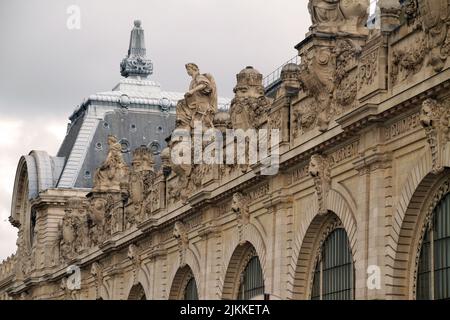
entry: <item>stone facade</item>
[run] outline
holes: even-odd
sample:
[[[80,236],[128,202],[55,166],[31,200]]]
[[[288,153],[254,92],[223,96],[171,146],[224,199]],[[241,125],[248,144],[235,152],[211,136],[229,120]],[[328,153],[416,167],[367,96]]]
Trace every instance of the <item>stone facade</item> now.
[[[264,291],[269,299],[310,299],[318,253],[327,235],[338,227],[346,231],[354,267],[354,299],[415,299],[418,263],[424,230],[434,205],[449,192],[450,162],[449,128],[450,120],[449,4],[447,0],[427,0],[407,1],[401,6],[395,1],[380,1],[380,30],[366,30],[361,18],[367,11],[368,1],[310,1],[308,5],[313,18],[312,30],[298,46],[301,64],[284,66],[281,82],[273,98],[265,97],[261,74],[249,67],[238,74],[234,98],[229,111],[218,111],[214,94],[215,88],[211,75],[190,71],[194,83],[177,108],[177,126],[188,126],[196,116],[207,125],[224,130],[228,128],[280,128],[280,169],[277,175],[261,175],[261,165],[176,165],[170,161],[170,153],[177,145],[173,140],[161,155],[162,166],[155,170],[150,149],[143,147],[134,152],[131,167],[124,162],[112,138],[107,158],[96,174],[94,189],[47,188],[28,201],[26,170],[20,171],[16,182],[17,195],[10,222],[19,229],[18,252],[0,266],[0,299],[181,299],[190,279],[195,278],[199,299],[237,299],[242,271],[251,257],[259,257],[264,281]],[[374,266],[380,270],[380,287],[368,288],[368,273]],[[82,286],[75,288],[68,282],[74,275],[66,270],[78,267]]]

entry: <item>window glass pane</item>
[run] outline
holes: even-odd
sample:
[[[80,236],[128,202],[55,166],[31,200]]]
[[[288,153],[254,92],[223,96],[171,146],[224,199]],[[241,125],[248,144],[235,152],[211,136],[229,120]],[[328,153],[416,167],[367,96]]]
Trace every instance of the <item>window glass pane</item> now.
[[[347,235],[344,229],[340,228],[332,232],[328,237],[323,245],[322,252],[322,300],[348,300],[353,299],[354,283],[352,255]],[[320,298],[320,269],[316,268],[313,283],[312,299],[316,299]]]
[[[259,258],[255,256],[250,260],[245,269],[243,275],[238,296],[238,299],[245,300],[249,300],[257,296],[264,294],[264,282],[262,269],[260,263]]]
[[[436,207],[433,213],[433,226],[432,231],[427,231],[422,246],[419,260],[417,286],[416,290],[417,294],[416,298],[419,300],[424,300],[433,298],[431,293],[434,282],[434,299],[439,300],[446,299],[450,299],[450,194],[448,194]],[[432,260],[434,268],[430,270]],[[431,239],[433,239],[433,243],[431,245]],[[430,236],[432,232],[433,237]],[[431,280],[433,278],[433,284]]]
[[[431,283],[430,282],[430,274],[431,276],[430,269],[430,236],[428,231],[425,232],[424,238],[420,256],[419,263],[418,271],[417,288],[417,300],[427,300],[431,299],[430,290]]]
[[[185,290],[185,295],[184,299],[187,300],[198,300],[198,293],[195,278],[191,278],[188,283]]]
[[[320,262],[318,262],[316,266],[316,267],[314,275],[312,291],[311,298],[313,300],[320,300]]]
[[[450,280],[449,276],[450,270],[450,253],[449,255],[450,247],[450,195],[447,195],[444,200],[440,202],[435,211],[433,220],[434,238],[434,259],[433,257],[434,265],[434,298],[438,300],[446,299],[450,299]]]

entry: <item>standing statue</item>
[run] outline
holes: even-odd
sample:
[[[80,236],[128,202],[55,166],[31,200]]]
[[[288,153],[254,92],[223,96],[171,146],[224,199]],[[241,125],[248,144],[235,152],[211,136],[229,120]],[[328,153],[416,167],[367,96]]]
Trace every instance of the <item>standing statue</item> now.
[[[109,151],[106,159],[102,166],[97,169],[94,180],[94,192],[111,191],[120,191],[120,184],[128,175],[128,167],[123,158],[122,153],[122,146],[118,141],[116,137],[110,135],[108,138]]]
[[[200,121],[207,128],[213,127],[213,119],[215,114],[218,110],[217,88],[213,77],[209,74],[201,74],[197,65],[193,63],[186,64],[186,68],[188,75],[192,77],[189,90],[185,95],[185,99],[180,101],[179,102],[177,108],[177,128],[181,128],[191,130],[194,126],[194,121]]]

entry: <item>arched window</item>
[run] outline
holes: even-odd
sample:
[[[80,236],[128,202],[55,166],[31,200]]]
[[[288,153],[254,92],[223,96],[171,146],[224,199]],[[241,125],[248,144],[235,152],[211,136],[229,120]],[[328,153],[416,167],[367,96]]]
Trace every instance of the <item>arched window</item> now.
[[[433,212],[424,237],[421,249],[417,274],[417,283],[416,298],[419,300],[439,300],[450,299],[450,194],[447,194],[443,200],[437,205]]]
[[[333,231],[326,239],[322,246],[315,269],[311,297],[312,300],[350,300],[354,299],[354,269],[351,249],[346,232],[343,228],[338,228]]]
[[[241,276],[238,299],[243,300],[249,300],[255,297],[264,295],[264,281],[263,274],[259,259],[257,256],[253,256],[248,263],[245,268]]]
[[[198,294],[196,282],[194,277],[192,275],[192,277],[188,282],[185,289],[184,294],[184,300],[198,300]]]
[[[132,287],[132,288],[129,295],[128,300],[147,300],[143,286],[141,284],[137,284]]]

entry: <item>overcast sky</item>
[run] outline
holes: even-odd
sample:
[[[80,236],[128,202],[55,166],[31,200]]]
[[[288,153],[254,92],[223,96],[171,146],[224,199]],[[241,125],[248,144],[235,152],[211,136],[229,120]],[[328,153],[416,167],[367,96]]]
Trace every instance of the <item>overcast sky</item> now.
[[[190,80],[183,69],[186,62],[196,62],[202,71],[215,75],[220,96],[232,97],[232,89],[235,84],[235,75],[246,66],[251,65],[266,75],[297,54],[294,46],[304,38],[310,24],[306,0],[103,0],[0,0],[0,203],[0,261],[14,252],[17,231],[9,225],[10,206],[16,168],[20,156],[28,153],[32,150],[45,150],[51,155],[55,155],[64,136],[68,117],[76,106],[92,93],[111,90],[120,79],[119,63],[127,53],[130,33],[135,19],[140,19],[145,32],[148,55],[154,63],[154,74],[151,78],[161,83],[163,90],[185,92]],[[81,30],[71,30],[67,29],[67,8],[75,4],[81,9]]]

